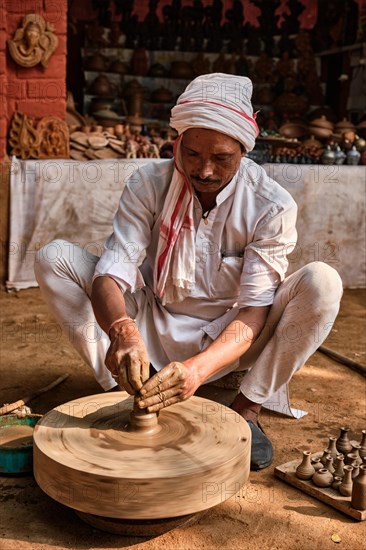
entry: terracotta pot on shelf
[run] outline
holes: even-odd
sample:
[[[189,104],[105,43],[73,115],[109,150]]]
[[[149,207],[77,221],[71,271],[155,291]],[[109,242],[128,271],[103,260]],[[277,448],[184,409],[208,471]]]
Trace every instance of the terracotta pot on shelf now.
[[[131,70],[133,75],[140,76],[145,76],[148,72],[149,66],[148,51],[144,48],[137,48],[133,53],[131,61]]]
[[[329,139],[332,135],[332,130],[327,128],[323,128],[311,125],[310,124],[308,128],[310,135],[311,135],[319,139]]]
[[[106,110],[111,109],[114,99],[115,98],[107,98],[95,97],[93,98],[92,98],[89,110],[90,114],[91,114],[97,111]]]
[[[308,148],[322,148],[323,146],[323,145],[319,140],[315,139],[314,135],[309,135],[311,136],[307,139],[303,141],[303,145]]]
[[[95,71],[105,71],[107,67],[108,63],[108,61],[106,57],[99,53],[96,53],[86,58],[84,62],[84,66],[86,70]]]
[[[325,115],[323,115],[318,118],[311,120],[310,125],[313,126],[326,129],[333,130],[334,126],[334,124],[330,121],[327,119]]]
[[[111,110],[102,110],[97,112],[93,113],[93,116],[96,120],[100,126],[103,126],[103,128],[115,126],[115,124],[121,123],[121,118],[118,114]]]
[[[164,87],[160,87],[152,92],[151,97],[151,101],[159,103],[171,103],[173,100],[173,95],[171,91]]]
[[[188,79],[192,79],[194,75],[193,74],[193,70],[190,64],[184,61],[174,61],[171,63],[171,67],[170,74],[172,78]]]
[[[129,68],[127,63],[122,61],[118,59],[117,59],[113,61],[112,62],[109,68],[109,72],[111,72],[123,75],[128,73]]]
[[[112,97],[116,92],[116,86],[112,83],[110,81],[106,75],[102,74],[97,77],[94,80],[91,84],[89,88],[89,92],[94,95],[105,97]]]
[[[345,118],[343,118],[343,119],[335,124],[334,129],[335,133],[341,133],[348,131],[352,131],[354,132],[356,128],[354,124]]]
[[[300,123],[288,121],[289,122],[283,123],[279,129],[279,133],[286,137],[286,138],[290,138],[290,139],[303,137],[307,132],[307,130],[306,126]]]

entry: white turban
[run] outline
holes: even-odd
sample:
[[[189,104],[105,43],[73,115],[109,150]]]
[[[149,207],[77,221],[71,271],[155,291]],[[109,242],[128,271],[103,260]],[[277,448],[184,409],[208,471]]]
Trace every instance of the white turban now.
[[[251,151],[254,147],[256,138],[259,132],[251,102],[252,91],[253,87],[250,79],[246,77],[220,73],[214,73],[200,76],[193,80],[179,97],[176,105],[171,112],[170,124],[180,135],[190,128],[203,128],[215,130],[225,134],[237,140],[244,145],[247,152]]]

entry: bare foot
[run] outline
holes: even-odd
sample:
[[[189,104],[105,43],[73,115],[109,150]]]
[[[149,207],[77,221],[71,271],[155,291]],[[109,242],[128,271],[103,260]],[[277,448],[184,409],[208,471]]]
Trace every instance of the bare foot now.
[[[231,410],[232,409],[240,415],[246,420],[251,420],[254,424],[258,425],[258,416],[261,409],[261,405],[253,402],[248,399],[240,392],[235,398],[233,402],[230,406]]]

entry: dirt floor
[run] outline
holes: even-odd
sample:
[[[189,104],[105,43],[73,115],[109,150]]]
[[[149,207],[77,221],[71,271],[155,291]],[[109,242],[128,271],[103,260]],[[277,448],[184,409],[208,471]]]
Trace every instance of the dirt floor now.
[[[235,495],[209,511],[192,526],[176,529],[154,538],[147,539],[117,536],[94,529],[80,520],[72,510],[50,499],[37,485],[32,475],[22,476],[1,476],[0,548],[4,550],[17,549],[99,549],[132,548],[139,550],[245,549],[250,550],[304,550],[340,548],[344,550],[360,550],[365,547],[366,523],[357,521],[274,477],[274,467],[299,457],[302,450],[320,451],[324,449],[330,435],[338,435],[340,425],[349,425],[357,439],[366,427],[366,388],[365,377],[317,352],[291,381],[291,399],[293,406],[308,411],[308,415],[299,420],[287,418],[267,412],[262,415],[262,423],[275,447],[274,465],[261,472],[251,473],[249,482]],[[2,316],[0,402],[12,402],[51,382],[66,371],[70,377],[60,386],[29,403],[33,412],[42,414],[61,403],[84,396],[101,392],[87,367],[71,348],[50,317],[43,303],[38,288],[11,294],[0,291],[0,301]],[[344,296],[339,317],[325,345],[366,366],[366,291],[347,290]],[[205,391],[207,396],[228,405],[235,392],[211,387]],[[332,535],[338,535],[341,541],[337,543],[332,540]]]

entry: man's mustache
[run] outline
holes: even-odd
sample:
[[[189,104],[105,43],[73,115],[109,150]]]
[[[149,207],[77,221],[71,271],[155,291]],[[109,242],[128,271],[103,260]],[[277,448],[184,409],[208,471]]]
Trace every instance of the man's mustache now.
[[[214,179],[209,178],[205,179],[202,180],[202,179],[195,176],[191,176],[191,179],[195,181],[196,182],[205,184],[212,183],[220,183],[220,180]]]

